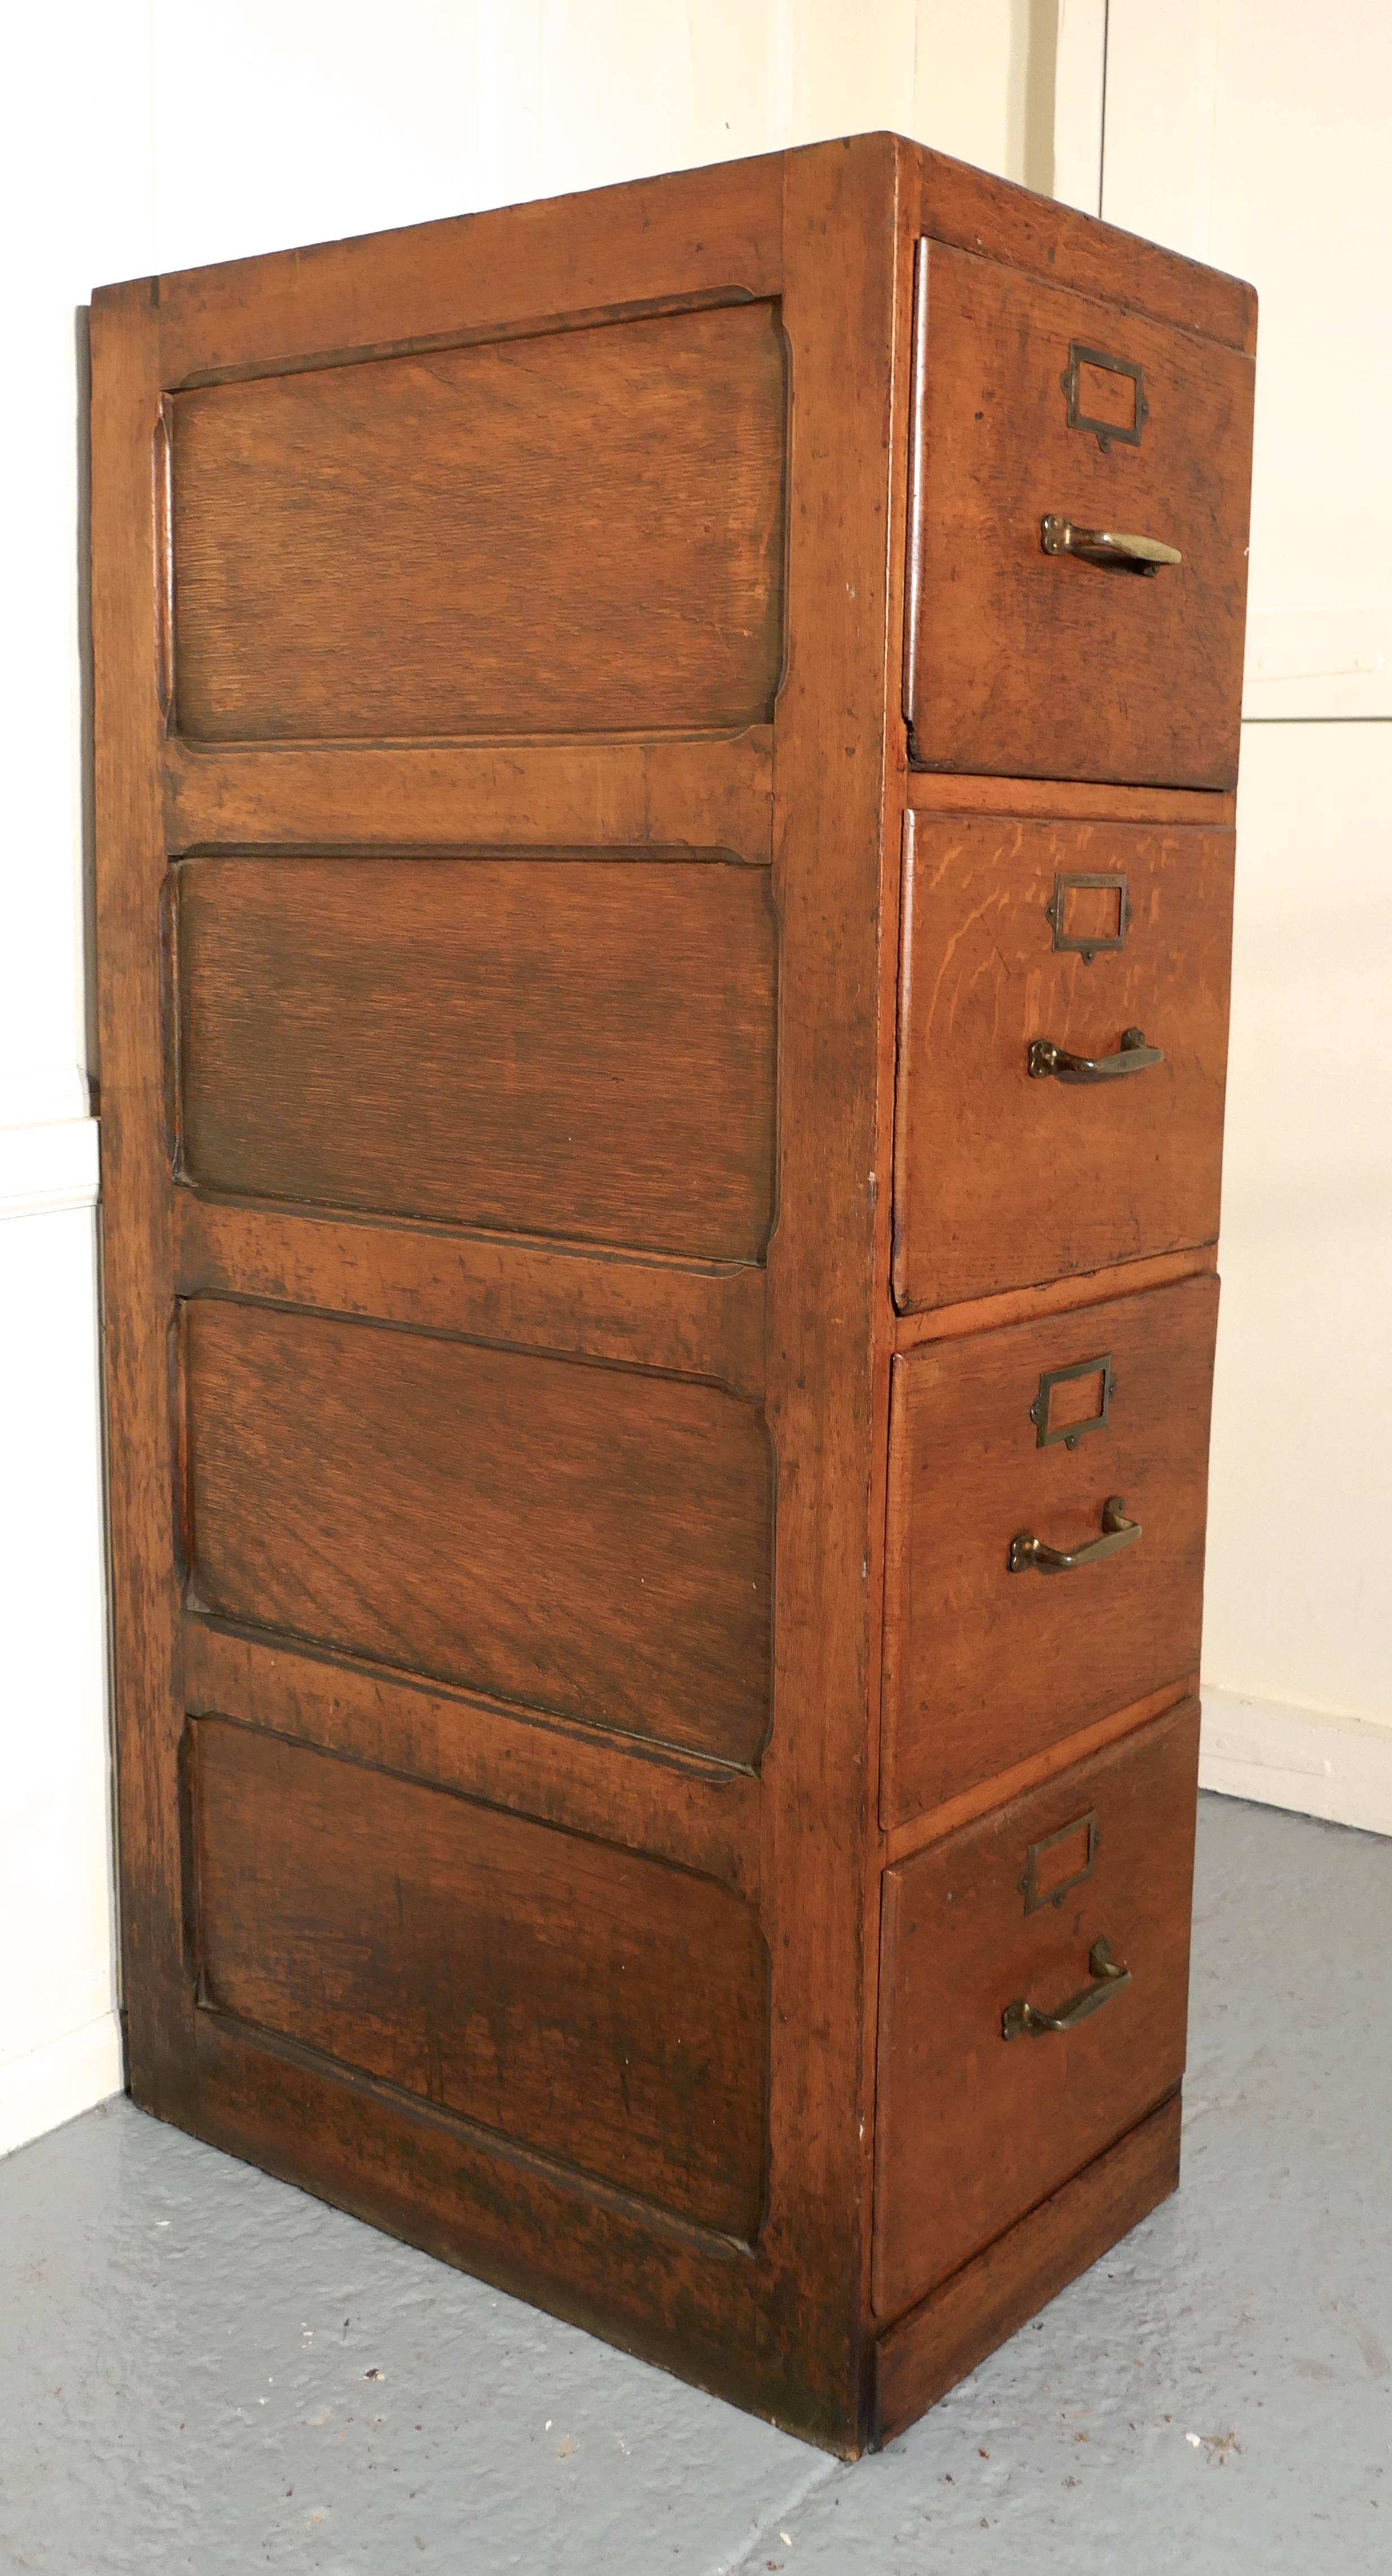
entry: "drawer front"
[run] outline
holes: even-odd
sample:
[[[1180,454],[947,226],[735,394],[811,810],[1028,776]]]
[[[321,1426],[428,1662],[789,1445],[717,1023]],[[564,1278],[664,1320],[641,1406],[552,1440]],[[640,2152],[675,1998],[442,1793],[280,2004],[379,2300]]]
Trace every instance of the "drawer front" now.
[[[1020,821],[997,817],[933,820],[907,817],[895,1163],[894,1294],[901,1311],[927,1308],[1213,1240],[1218,1232],[1234,843],[1230,831]],[[1093,1064],[1115,1057],[1134,1028],[1162,1060],[1092,1079],[1037,1070],[1046,1045]]]
[[[1114,1747],[941,1840],[885,1874],[883,1905],[874,2260],[874,2305],[885,2319],[902,2312],[1143,2118],[1180,2080],[1184,2065],[1199,1709],[1191,1699]],[[1062,2030],[1028,2026],[1031,2012],[1071,2024]]]
[[[1210,1275],[990,1333],[934,1344],[896,1359],[891,1408],[882,1798],[885,1824],[900,1824],[1157,1690],[1197,1666],[1201,1623],[1207,1445],[1218,1282]],[[1029,1538],[1060,1554],[1095,1551],[1068,1569],[1042,1570],[1023,1543]],[[1140,1524],[1134,1538],[1110,1522]]]
[[[923,766],[970,772],[1231,787],[1237,772],[1251,447],[1253,360],[1214,342],[1049,286],[935,242],[920,263],[913,517],[911,521],[907,706],[914,758]],[[1179,550],[1182,560],[1150,575],[1042,549],[1045,516],[1081,530],[1140,535]]]

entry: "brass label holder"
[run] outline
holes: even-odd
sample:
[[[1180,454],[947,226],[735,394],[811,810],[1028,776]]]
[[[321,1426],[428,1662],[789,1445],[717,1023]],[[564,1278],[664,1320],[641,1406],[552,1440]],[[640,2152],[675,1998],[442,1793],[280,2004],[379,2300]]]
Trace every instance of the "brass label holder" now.
[[[1071,1452],[1083,1436],[1107,1427],[1115,1385],[1112,1355],[1104,1354],[1055,1370],[1041,1373],[1037,1395],[1030,1409],[1030,1418],[1035,1426],[1037,1448],[1063,1441]],[[1101,1377],[1101,1408],[1094,1416],[1050,1426],[1050,1412],[1053,1392],[1056,1387],[1091,1376]]]
[[[1059,1907],[1070,1892],[1090,1877],[1094,1868],[1101,1837],[1096,1810],[1074,1819],[1054,1833],[1028,1846],[1025,1872],[1018,1883],[1024,1897],[1024,1911],[1027,1916],[1047,1904]],[[1085,1837],[1085,1856],[1080,1867],[1057,1882],[1047,1880],[1041,1885],[1041,1862],[1046,1864],[1049,1855],[1081,1834]]]
[[[1088,966],[1099,954],[1124,950],[1132,916],[1127,873],[1058,873],[1055,877],[1053,896],[1044,911],[1053,931],[1053,950],[1079,954]],[[1069,894],[1096,891],[1115,891],[1118,905],[1118,927],[1115,934],[1088,933],[1074,936],[1066,930]]]
[[[1059,381],[1067,400],[1067,427],[1095,436],[1104,455],[1114,442],[1139,447],[1149,407],[1144,390],[1143,366],[1075,342],[1070,344],[1069,362]],[[1121,424],[1092,416],[1081,410],[1081,377],[1085,367],[1129,379],[1133,387],[1133,417],[1130,424]]]

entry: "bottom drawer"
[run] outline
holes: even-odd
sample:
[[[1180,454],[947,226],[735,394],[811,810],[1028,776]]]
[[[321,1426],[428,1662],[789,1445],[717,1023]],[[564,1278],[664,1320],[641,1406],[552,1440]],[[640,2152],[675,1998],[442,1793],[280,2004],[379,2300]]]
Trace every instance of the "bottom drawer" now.
[[[898,2315],[1117,2139],[1178,2084],[1184,2065],[1199,1711],[1191,1699],[1098,1755],[937,1842],[885,1873],[877,2110],[874,2299],[880,2317]]]

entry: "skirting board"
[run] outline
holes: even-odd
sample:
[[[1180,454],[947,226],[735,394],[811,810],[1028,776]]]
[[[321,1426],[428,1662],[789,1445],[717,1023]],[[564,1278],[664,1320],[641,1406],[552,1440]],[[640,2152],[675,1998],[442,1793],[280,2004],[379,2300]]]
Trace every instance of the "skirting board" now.
[[[0,2157],[22,2146],[121,2091],[124,2079],[120,2029],[116,2012],[108,2011],[92,2022],[0,2066]]]
[[[1199,1787],[1392,1836],[1392,1724],[1311,1710],[1253,1698],[1204,1684]]]

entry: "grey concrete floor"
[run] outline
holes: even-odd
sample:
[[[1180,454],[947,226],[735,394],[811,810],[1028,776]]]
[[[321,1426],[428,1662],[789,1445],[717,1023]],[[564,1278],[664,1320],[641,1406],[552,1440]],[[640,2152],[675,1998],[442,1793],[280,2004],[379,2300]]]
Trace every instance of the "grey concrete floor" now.
[[[701,2576],[1207,2576],[1388,2576],[1392,2555],[1392,2062],[1383,1990],[1392,1941],[1392,1842],[1210,1797],[1201,1803],[1192,2031],[1182,2192],[885,2455],[847,2468],[115,2102],[0,2163],[0,2569],[56,2576],[240,2576],[258,2569],[465,2576],[649,2576],[665,2566]]]

